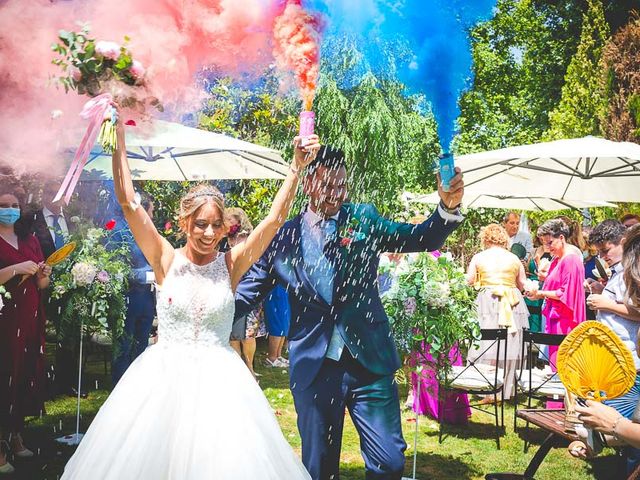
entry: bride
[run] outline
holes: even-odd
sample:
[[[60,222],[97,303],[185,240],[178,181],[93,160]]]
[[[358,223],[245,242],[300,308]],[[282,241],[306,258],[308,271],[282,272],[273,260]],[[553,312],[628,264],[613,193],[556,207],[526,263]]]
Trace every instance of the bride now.
[[[318,136],[310,137],[310,145],[301,148],[298,136],[294,141],[294,158],[282,186],[276,195],[268,215],[245,241],[224,254],[218,252],[219,241],[226,235],[223,197],[217,189],[204,185],[194,187],[180,200],[179,227],[186,236],[186,246],[175,250],[158,232],[145,211],[136,200],[126,155],[124,127],[117,121],[117,149],[113,155],[113,176],[117,196],[136,241],[153,269],[157,283],[158,343],[145,351],[129,368],[99,411],[75,453],[65,467],[62,479],[194,479],[310,479],[308,473],[284,437],[267,400],[241,359],[228,345],[234,311],[234,292],[242,276],[262,254],[288,215],[302,171],[315,157],[319,149]]]

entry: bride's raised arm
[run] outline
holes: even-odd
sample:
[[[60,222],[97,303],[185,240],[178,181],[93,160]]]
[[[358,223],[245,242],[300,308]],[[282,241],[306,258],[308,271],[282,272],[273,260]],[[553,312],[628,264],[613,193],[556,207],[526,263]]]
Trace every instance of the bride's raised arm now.
[[[261,221],[249,236],[246,241],[233,247],[227,255],[227,260],[231,277],[231,284],[234,291],[242,276],[262,255],[274,237],[278,230],[285,222],[294,199],[299,181],[305,167],[314,160],[320,147],[317,136],[313,135],[308,138],[308,145],[300,148],[300,137],[295,137],[294,142],[294,158],[290,166],[287,176],[275,197],[267,217]]]
[[[125,136],[123,122],[119,119],[116,124],[117,146],[112,155],[112,164],[114,185],[117,199],[122,208],[126,220],[138,245],[152,268],[157,282],[161,284],[173,258],[174,250],[170,243],[160,235],[148,214],[136,198],[126,153]]]

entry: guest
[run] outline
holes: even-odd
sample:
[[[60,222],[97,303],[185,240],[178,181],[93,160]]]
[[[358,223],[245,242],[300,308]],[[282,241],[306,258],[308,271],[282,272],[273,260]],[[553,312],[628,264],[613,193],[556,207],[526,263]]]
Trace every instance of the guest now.
[[[115,356],[112,362],[112,382],[114,387],[134,360],[149,346],[149,338],[155,313],[155,293],[153,286],[155,280],[153,270],[135,241],[133,235],[124,218],[121,209],[117,206],[119,213],[112,239],[115,244],[123,244],[127,246],[130,254],[131,272],[129,279],[129,289],[127,293],[127,310],[124,325],[124,331],[117,340],[114,350]],[[146,194],[141,197],[141,205],[147,213],[150,219],[153,219],[154,203]]]
[[[539,266],[544,260],[544,263],[550,263],[552,257],[548,250],[541,243],[537,236],[534,240],[534,250],[533,254],[525,264],[525,272],[528,279],[537,282],[541,281],[538,275]],[[525,297],[525,302],[529,311],[529,323],[531,332],[544,332],[544,318],[541,313],[543,301],[542,299],[532,299]]]
[[[0,473],[10,473],[14,470],[7,460],[9,444],[14,456],[21,458],[33,457],[33,452],[24,445],[21,434],[26,416],[43,414],[46,387],[45,376],[45,315],[42,307],[40,290],[48,287],[51,268],[44,264],[44,258],[37,238],[29,233],[21,216],[21,207],[16,194],[5,186],[0,189],[0,282],[12,296],[5,300],[0,319],[0,439],[5,439],[0,450]],[[20,284],[25,275],[27,280]]]
[[[585,294],[583,285],[585,276],[582,255],[577,248],[568,244],[567,239],[570,234],[569,228],[565,222],[559,219],[554,219],[546,222],[538,229],[537,234],[554,258],[550,264],[548,274],[541,289],[527,292],[529,298],[545,300],[542,312],[546,321],[546,333],[559,334],[567,334],[580,323],[586,320],[585,307]],[[552,371],[556,371],[557,346],[550,346],[548,350]],[[548,408],[563,408],[563,402],[551,402],[546,403]]]
[[[509,243],[507,248],[510,248],[515,243],[522,245],[530,255],[534,250],[533,243],[530,233],[523,230],[519,230],[520,226],[520,214],[510,211],[503,218],[503,225],[509,237]]]
[[[489,224],[481,230],[479,238],[483,249],[472,258],[467,271],[467,280],[470,285],[474,285],[479,291],[476,302],[480,327],[484,329],[508,328],[507,353],[506,366],[501,360],[498,366],[504,369],[504,399],[509,399],[514,393],[514,386],[515,371],[520,362],[522,347],[522,330],[529,327],[528,311],[521,293],[526,279],[524,268],[519,258],[508,250],[509,238],[507,231],[499,224]],[[496,354],[494,345],[476,362],[494,365]],[[472,361],[476,359],[477,352],[470,351],[468,359]],[[490,346],[483,341],[479,352],[483,352]],[[500,345],[500,350],[504,351],[504,345]]]
[[[628,303],[633,309],[640,310],[640,226],[635,225],[629,227],[623,240],[623,253],[622,262],[624,274],[623,277],[625,284],[626,294]]]
[[[620,222],[626,227],[624,228],[629,228],[639,223],[640,223],[640,215],[628,213],[621,217]]]
[[[41,209],[36,211],[31,219],[30,229],[38,239],[45,259],[55,251],[64,245],[70,234],[75,232],[76,224],[69,219],[60,205],[53,202],[60,185],[56,180],[47,180],[43,186],[41,198]],[[48,318],[54,325],[58,339],[56,343],[55,360],[55,389],[58,394],[66,394],[72,396],[77,396],[77,364],[79,356],[79,339],[75,336],[68,336],[63,339],[61,333],[58,313],[63,306],[57,301],[49,299],[49,291],[43,291],[42,296]],[[82,397],[87,397],[86,392],[81,392]]]
[[[592,293],[601,293],[601,288],[596,291],[593,290],[593,285],[598,282],[599,278],[595,273],[597,271],[596,262],[599,261],[597,249],[595,246],[588,241],[591,230],[586,231],[582,230],[587,240],[587,253],[584,260],[585,274],[585,295],[587,296]],[[596,314],[589,306],[587,297],[586,316],[586,320],[596,320]]]
[[[265,361],[265,366],[272,368],[289,368],[289,362],[286,358],[282,357],[282,352],[290,324],[291,316],[288,295],[285,289],[279,285],[276,286],[267,297],[263,303],[265,321],[268,334],[268,352]]]
[[[587,400],[587,407],[576,405],[576,411],[580,416],[580,420],[587,426],[636,448],[627,459],[627,468],[629,474],[637,464],[638,452],[640,448],[640,425],[633,422],[611,406]],[[640,314],[640,226],[636,225],[628,228],[625,235],[622,239],[622,276],[619,271],[612,277],[611,281],[615,281],[620,275],[624,282],[625,298],[624,303],[634,312]],[[584,458],[591,454],[583,442],[574,442],[570,447],[570,452],[574,455]],[[637,346],[636,346],[634,359],[637,359]],[[628,447],[625,451],[631,451]]]
[[[231,346],[244,360],[249,370],[253,374],[254,378],[258,376],[254,370],[253,363],[256,350],[256,337],[265,335],[260,329],[261,325],[260,319],[262,315],[262,308],[256,308],[248,314],[234,320],[229,342]],[[246,213],[242,208],[225,208],[226,222],[229,227],[229,231],[227,237],[228,246],[231,248],[245,241],[253,230],[253,227]]]

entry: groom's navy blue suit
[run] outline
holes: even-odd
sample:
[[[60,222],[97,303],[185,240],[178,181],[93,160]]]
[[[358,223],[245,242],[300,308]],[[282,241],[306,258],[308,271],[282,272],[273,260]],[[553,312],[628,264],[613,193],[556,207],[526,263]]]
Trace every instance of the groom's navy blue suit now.
[[[325,255],[333,266],[333,290],[328,303],[320,294],[318,282],[314,282],[314,271],[305,264],[302,245],[303,215],[299,215],[282,227],[262,257],[247,273],[238,287],[236,297],[236,316],[247,314],[278,282],[288,290],[291,309],[291,324],[289,332],[290,384],[298,416],[298,425],[302,440],[303,461],[314,480],[337,479],[345,405],[349,411],[359,434],[368,478],[399,479],[402,475],[406,445],[402,437],[398,394],[393,379],[394,373],[401,365],[390,331],[390,326],[379,296],[377,278],[379,255],[384,252],[407,252],[428,251],[440,248],[446,238],[459,224],[455,221],[445,221],[438,211],[422,224],[416,225],[393,222],[382,217],[371,204],[343,204],[337,219],[337,233],[325,247]],[[345,348],[335,361],[326,357],[333,335],[341,338]]]

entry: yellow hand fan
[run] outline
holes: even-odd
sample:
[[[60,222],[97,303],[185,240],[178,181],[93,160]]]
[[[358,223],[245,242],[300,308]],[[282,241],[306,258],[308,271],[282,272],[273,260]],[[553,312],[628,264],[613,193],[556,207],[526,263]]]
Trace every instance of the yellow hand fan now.
[[[636,377],[636,368],[632,354],[615,333],[607,326],[595,321],[588,321],[582,323],[570,332],[559,347],[557,357],[557,365],[559,377],[568,391],[582,398],[600,401],[616,398],[626,394],[634,385]]]
[[[76,242],[72,241],[65,245],[60,248],[54,252],[46,259],[45,263],[50,266],[53,266],[58,264],[65,260],[76,248]]]
[[[73,241],[63,246],[54,252],[46,259],[45,264],[49,266],[53,266],[58,264],[65,260],[76,248],[76,243],[77,242]],[[21,285],[31,275],[23,275],[22,279],[18,285]]]

